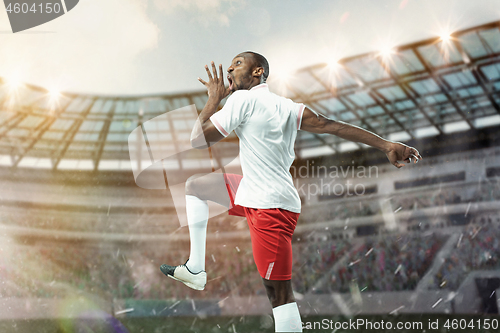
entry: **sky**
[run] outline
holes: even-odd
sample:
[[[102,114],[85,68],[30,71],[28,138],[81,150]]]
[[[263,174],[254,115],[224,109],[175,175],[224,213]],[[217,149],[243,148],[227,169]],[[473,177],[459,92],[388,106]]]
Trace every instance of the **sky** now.
[[[299,68],[377,50],[382,47],[401,45],[494,21],[500,20],[500,0],[332,0],[328,1],[208,0],[81,0],[73,10],[50,22],[16,34],[12,34],[6,11],[0,6],[0,77],[10,78],[60,91],[106,95],[133,95],[195,91],[204,89],[196,77],[205,77],[204,65],[213,60],[227,68],[235,55],[243,51],[250,50],[263,54],[270,61],[270,77],[292,72]]]

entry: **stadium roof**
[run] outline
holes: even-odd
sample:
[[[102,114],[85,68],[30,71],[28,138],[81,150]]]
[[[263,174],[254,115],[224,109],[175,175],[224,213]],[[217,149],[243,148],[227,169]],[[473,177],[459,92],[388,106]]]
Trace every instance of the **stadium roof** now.
[[[500,124],[500,21],[406,45],[383,49],[379,51],[302,68],[289,77],[273,79],[269,83],[272,90],[300,102],[332,118],[354,124],[394,140],[403,141]],[[53,92],[46,89],[0,78],[0,165],[15,167],[37,167],[53,169],[130,170],[128,143],[129,134],[138,126],[169,111],[193,104],[201,111],[207,99],[206,91],[191,92],[182,94],[135,96],[111,96]],[[299,132],[295,149],[300,157],[305,158],[358,149],[362,146],[331,136]],[[155,129],[154,133],[164,141],[165,146],[175,146],[175,138],[189,137],[191,129],[187,116]]]

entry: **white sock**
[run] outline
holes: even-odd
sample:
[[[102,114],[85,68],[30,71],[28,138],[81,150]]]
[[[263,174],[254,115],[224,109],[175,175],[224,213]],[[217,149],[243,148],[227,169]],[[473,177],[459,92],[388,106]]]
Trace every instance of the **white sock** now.
[[[275,323],[275,332],[302,332],[302,325],[299,311],[296,302],[292,302],[294,303],[289,303],[276,307],[272,309],[274,317]]]
[[[209,208],[206,200],[202,200],[195,196],[186,195],[186,206],[188,225],[190,237],[190,257],[187,266],[191,272],[196,273],[205,270],[206,233],[208,217],[209,217]]]

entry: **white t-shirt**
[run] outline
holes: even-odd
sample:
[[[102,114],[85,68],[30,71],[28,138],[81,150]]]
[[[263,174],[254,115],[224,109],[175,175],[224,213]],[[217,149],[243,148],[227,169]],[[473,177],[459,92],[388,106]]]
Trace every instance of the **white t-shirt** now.
[[[269,91],[267,84],[261,84],[249,90],[237,90],[227,100],[223,108],[209,118],[214,125],[225,138],[233,129],[240,140],[240,157],[243,174],[243,178],[239,186],[235,199],[235,204],[251,208],[280,208],[300,214],[301,206],[300,199],[289,170],[295,157],[294,148],[297,131],[300,127],[304,106],[289,99],[277,95]]]

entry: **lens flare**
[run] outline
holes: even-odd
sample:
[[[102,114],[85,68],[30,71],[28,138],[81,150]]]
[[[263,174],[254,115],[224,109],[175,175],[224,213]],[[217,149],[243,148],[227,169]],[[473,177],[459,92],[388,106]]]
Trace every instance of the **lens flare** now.
[[[451,33],[447,32],[444,32],[440,34],[440,39],[444,42],[449,42],[452,38]]]
[[[388,46],[384,46],[380,49],[379,54],[382,56],[386,58],[391,56],[391,55],[395,53],[395,51],[392,47]]]
[[[339,61],[339,59],[334,58],[330,59],[327,63],[327,66],[331,69],[336,69],[340,66]]]
[[[6,77],[6,83],[10,92],[14,92],[18,90],[23,84],[20,74],[16,73],[17,74],[12,74]]]
[[[53,102],[57,101],[60,97],[61,95],[60,91],[56,88],[51,88],[48,92],[50,99]]]

